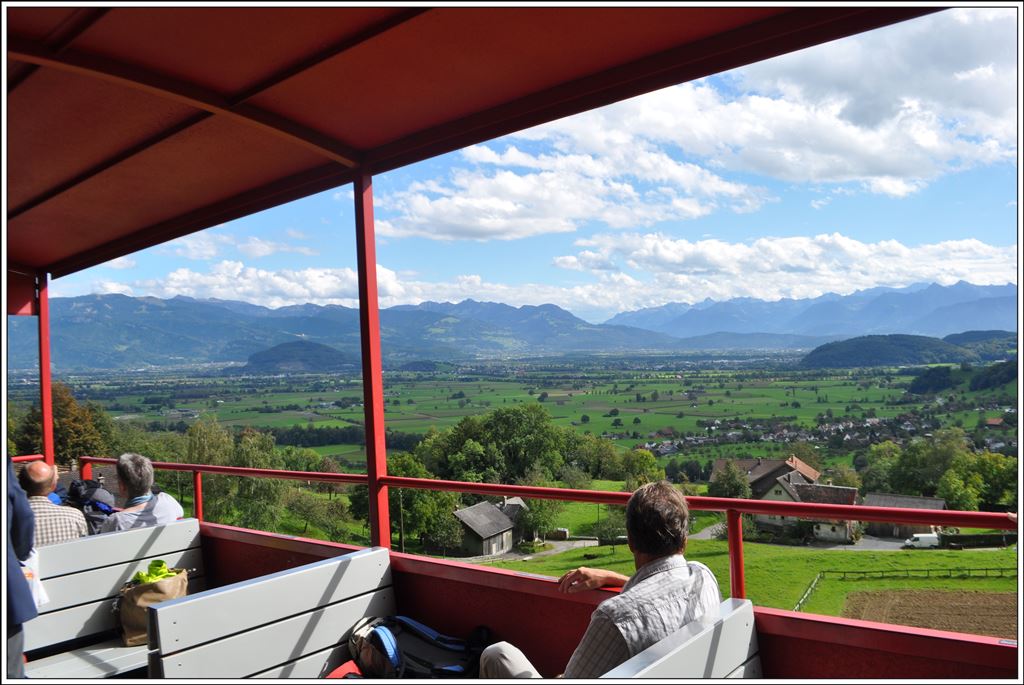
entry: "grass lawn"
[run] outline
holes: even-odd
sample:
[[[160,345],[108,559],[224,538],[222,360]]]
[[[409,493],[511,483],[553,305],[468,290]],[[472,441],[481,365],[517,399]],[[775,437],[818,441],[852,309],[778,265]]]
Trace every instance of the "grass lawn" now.
[[[996,550],[930,550],[924,555],[912,550],[886,551],[859,551],[825,550],[753,543],[747,543],[743,546],[747,596],[757,605],[792,610],[817,573],[822,570],[848,570],[897,571],[907,569],[1017,568],[1017,553],[1015,548]],[[933,578],[926,580],[895,578],[849,581],[827,579],[813,596],[807,611],[837,615],[848,592],[870,589],[891,589],[897,587],[926,587],[932,589],[983,589],[987,591],[1017,592],[1017,577],[987,578]],[[625,545],[573,549],[561,554],[534,558],[528,561],[497,563],[493,566],[555,577],[579,566],[599,567],[630,575],[634,570],[632,557]],[[686,558],[704,563],[716,574],[723,597],[730,595],[728,543],[716,540],[691,540],[688,544]]]

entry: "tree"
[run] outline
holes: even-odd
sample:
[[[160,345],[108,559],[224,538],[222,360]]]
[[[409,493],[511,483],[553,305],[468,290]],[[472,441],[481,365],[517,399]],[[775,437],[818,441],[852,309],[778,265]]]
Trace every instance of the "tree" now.
[[[442,551],[445,555],[448,550],[457,548],[461,543],[463,531],[461,522],[454,516],[454,512],[459,508],[460,500],[458,493],[448,492],[436,492],[437,497],[431,498],[431,510],[426,520],[425,531],[422,536],[425,544]]]
[[[833,485],[857,488],[859,489],[862,485],[861,478],[853,468],[844,464],[840,464],[831,471],[830,476]]]
[[[592,530],[592,534],[598,538],[598,543],[603,545],[612,544],[613,550],[618,538],[626,535],[624,506],[609,506],[603,506],[605,516],[595,523]]]
[[[862,493],[874,492],[881,493],[893,493],[891,478],[892,471],[902,451],[900,447],[891,441],[886,441],[879,444],[871,445],[868,450],[867,461],[867,466],[862,476]]]
[[[100,408],[91,404],[81,404],[76,401],[70,388],[65,383],[53,382],[51,388],[55,463],[68,467],[78,456],[107,456],[112,424]],[[32,405],[18,427],[14,442],[18,454],[42,454],[42,412],[38,406]]]
[[[573,464],[570,464],[563,467],[559,475],[559,479],[564,483],[567,488],[584,490],[590,488],[592,479],[589,473],[583,469]]]
[[[320,514],[320,509],[326,505],[325,501],[308,491],[297,487],[292,486],[287,488],[282,498],[282,503],[287,510],[298,517],[303,523],[302,535],[305,535],[311,522],[315,525],[324,517]]]
[[[658,465],[653,453],[645,449],[636,449],[628,452],[623,456],[623,471],[626,481],[633,484],[632,490],[646,483],[657,481],[665,477],[665,473]]]
[[[751,496],[751,489],[746,475],[740,471],[732,461],[727,461],[724,468],[710,481],[708,488],[708,495],[714,497],[722,497],[746,499]]]
[[[640,417],[634,417],[633,421],[631,422],[635,425],[642,423]]]
[[[789,451],[791,456],[795,456],[813,468],[819,471],[822,469],[822,462],[820,457],[814,447],[806,442],[795,442],[788,445]]]
[[[915,439],[903,449],[891,472],[891,480],[894,490],[903,494],[933,496],[937,492],[938,482],[956,458],[967,454],[967,446],[963,430],[958,428],[936,430],[932,437]]]
[[[233,479],[235,486],[232,499],[236,510],[235,525],[260,530],[270,530],[276,524],[282,513],[281,500],[286,484],[284,480],[264,478],[243,477]],[[273,436],[254,429],[246,429],[240,436],[233,453],[232,465],[247,468],[282,470],[283,460],[275,449]]]
[[[590,418],[588,414],[585,414],[581,415],[580,420],[582,424],[586,424],[590,422]]]
[[[532,532],[535,538],[543,538],[546,533],[554,528],[554,524],[564,507],[564,503],[558,500],[529,498],[524,500],[528,509],[521,513],[519,522],[523,530]],[[550,476],[541,468],[534,467],[517,484],[522,485],[548,487],[554,487],[558,485],[551,481]]]
[[[422,489],[388,488],[389,521],[391,529],[399,533],[399,549],[404,551],[406,536],[420,536],[426,532],[437,509],[436,501],[445,493]],[[420,461],[411,454],[403,452],[398,452],[388,457],[388,474],[404,477],[430,479],[434,477]],[[369,513],[367,487],[354,488],[349,497],[351,514],[356,518],[368,521]]]

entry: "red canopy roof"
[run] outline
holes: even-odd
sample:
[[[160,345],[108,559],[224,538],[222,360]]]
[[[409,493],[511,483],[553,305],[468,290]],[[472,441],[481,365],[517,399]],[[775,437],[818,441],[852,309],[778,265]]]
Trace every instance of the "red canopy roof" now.
[[[927,8],[864,7],[626,8],[600,7],[441,8],[361,7],[128,7],[96,8],[22,7],[7,5],[8,80],[8,261],[12,264],[61,276],[173,238],[352,181],[358,173],[374,174],[550,120],[808,46],[934,11]]]

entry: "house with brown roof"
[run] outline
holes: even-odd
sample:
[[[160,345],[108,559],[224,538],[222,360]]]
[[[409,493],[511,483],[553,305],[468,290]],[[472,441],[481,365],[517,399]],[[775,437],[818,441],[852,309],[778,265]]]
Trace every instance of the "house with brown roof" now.
[[[794,484],[793,488],[799,496],[798,501],[819,504],[855,505],[857,502],[858,488],[842,486],[814,484]],[[814,535],[816,539],[839,542],[846,544],[854,542],[856,529],[858,525],[858,521],[846,520],[812,519],[814,526]]]
[[[804,482],[815,483],[820,476],[819,472],[792,454],[788,459],[784,460],[759,458],[755,459],[717,459],[712,467],[711,480],[715,479],[728,462],[732,462],[741,473],[745,473],[751,488],[751,499],[762,499],[770,491],[776,487],[776,482],[779,477],[792,472],[799,473]]]
[[[890,493],[867,493],[864,498],[862,505],[869,506],[939,510],[943,510],[947,508],[945,500],[941,498],[914,496]],[[866,533],[879,537],[890,537],[900,539],[906,539],[917,533],[928,533],[933,532],[930,525],[903,523],[877,522],[868,522]]]
[[[777,477],[773,485],[760,499],[777,501],[851,505],[856,504],[857,488],[809,483],[799,472],[795,470]],[[802,520],[810,520],[813,524],[814,538],[845,543],[853,543],[857,522],[821,519],[805,519],[775,515],[754,515],[754,521],[759,528],[781,532],[794,527]]]

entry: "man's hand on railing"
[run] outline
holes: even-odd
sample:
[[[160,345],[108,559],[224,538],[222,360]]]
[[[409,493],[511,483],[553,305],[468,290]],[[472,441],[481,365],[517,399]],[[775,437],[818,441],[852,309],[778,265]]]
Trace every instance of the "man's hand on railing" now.
[[[600,569],[581,567],[564,574],[559,580],[559,591],[567,593],[573,593],[605,587],[622,587],[628,581],[629,577],[616,572]]]

